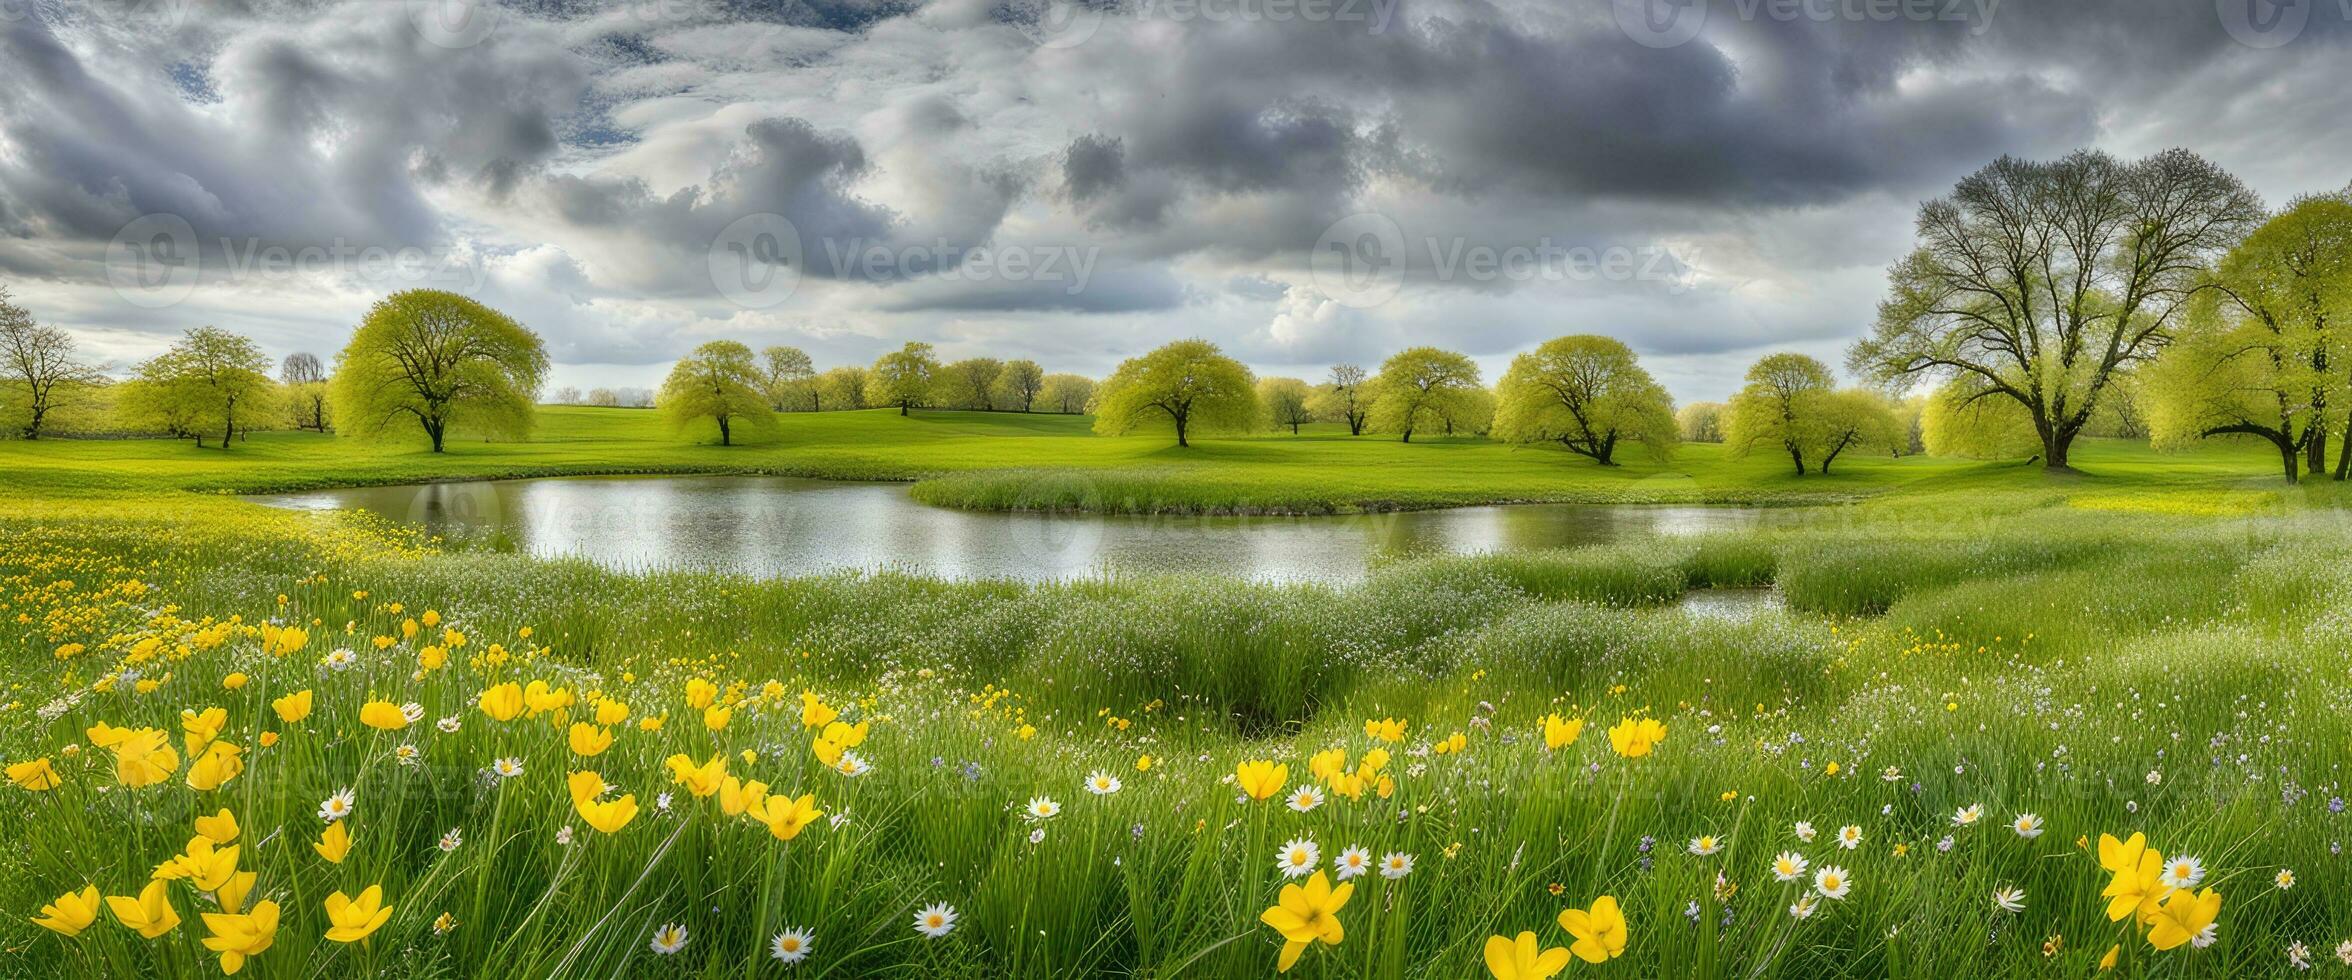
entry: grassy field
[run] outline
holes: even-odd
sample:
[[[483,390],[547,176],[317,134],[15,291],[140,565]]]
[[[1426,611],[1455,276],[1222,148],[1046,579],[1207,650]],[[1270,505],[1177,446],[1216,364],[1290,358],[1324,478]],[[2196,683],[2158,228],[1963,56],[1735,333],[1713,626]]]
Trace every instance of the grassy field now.
[[[1185,455],[1146,439],[1093,439],[1075,419],[861,414],[789,418],[780,444],[729,450],[678,444],[644,414],[565,409],[528,445],[464,445],[444,458],[291,434],[258,436],[228,453],[160,442],[0,444],[0,753],[16,786],[0,786],[0,976],[205,976],[245,949],[239,976],[536,977],[1185,977],[1296,976],[1450,978],[1488,974],[1492,936],[1578,949],[1560,975],[1790,977],[2091,975],[2110,952],[2121,975],[2240,976],[2292,973],[2296,948],[2330,972],[2352,929],[2341,752],[2352,742],[2352,535],[2333,485],[2286,486],[2251,450],[2168,456],[2109,442],[2082,450],[2079,475],[1942,459],[1862,460],[1829,480],[1783,477],[1771,460],[1719,461],[1708,447],[1607,472],[1542,450],[1285,436],[1213,441]],[[458,550],[361,518],[276,511],[204,491],[543,473],[712,470],[918,478],[925,498],[1003,506],[1046,498],[1142,509],[1338,509],[1497,499],[1854,500],[1798,523],[1730,535],[1398,563],[1346,588],[1172,578],[1023,585],[875,575],[759,582],[709,573],[620,574],[582,562]],[[1671,601],[1694,586],[1775,586],[1787,608],[1733,621],[1694,615]],[[1309,929],[1269,908],[1311,909],[1293,844],[1347,900]],[[2167,858],[2198,857],[2200,883],[2179,889],[2120,853],[2136,833]],[[1632,756],[1606,730],[1644,718],[1664,726],[1656,746]],[[1605,895],[1624,915],[1622,953],[1583,916]],[[381,922],[328,907],[373,885],[390,908]],[[1409,860],[1404,874],[1349,873],[1349,853]],[[956,911],[945,936],[918,929],[935,902]],[[74,899],[86,887],[108,898],[85,922]],[[1783,852],[1809,866],[1782,881]]]

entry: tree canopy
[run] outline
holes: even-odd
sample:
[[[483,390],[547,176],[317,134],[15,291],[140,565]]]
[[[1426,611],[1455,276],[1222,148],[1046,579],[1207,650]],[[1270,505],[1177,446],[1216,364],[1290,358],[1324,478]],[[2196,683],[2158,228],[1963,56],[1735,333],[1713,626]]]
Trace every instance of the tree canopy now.
[[[1597,335],[1573,335],[1553,339],[1515,358],[1500,384],[1493,434],[1503,441],[1523,443],[1556,442],[1603,465],[1615,465],[1614,455],[1621,442],[1638,441],[1657,459],[1669,458],[1679,439],[1670,396],[1639,364],[1634,352],[1619,340]]]
[[[1257,395],[1268,416],[1269,423],[1276,428],[1288,428],[1295,436],[1301,426],[1314,420],[1314,413],[1308,408],[1311,392],[1305,381],[1296,378],[1268,377],[1257,382]]]
[[[1093,380],[1077,374],[1058,373],[1045,376],[1039,398],[1054,411],[1065,414],[1081,414],[1087,411],[1096,391],[1096,384]]]
[[[534,404],[550,363],[540,338],[515,320],[470,298],[444,291],[419,289],[394,293],[373,306],[341,354],[329,391],[339,433],[377,437],[398,423],[413,421],[427,434],[433,452],[441,452],[450,427],[460,422],[485,435],[526,436],[534,420]]]
[[[1450,419],[1460,417],[1469,406],[1465,403],[1482,387],[1477,366],[1462,354],[1424,346],[1402,350],[1382,363],[1366,425],[1378,431],[1399,433],[1402,441],[1409,443],[1416,429],[1447,428]]]
[[[738,425],[760,434],[773,433],[778,426],[767,392],[772,377],[749,347],[736,341],[718,340],[700,345],[674,365],[658,394],[657,407],[680,430],[705,418],[715,423],[722,446],[732,445],[733,432]]]
[[[887,353],[878,358],[866,377],[866,399],[869,405],[896,405],[904,417],[913,408],[927,405],[941,382],[942,369],[931,344],[909,341],[898,351]]]
[[[220,433],[220,449],[228,449],[237,432],[251,428],[253,420],[268,417],[278,388],[270,376],[271,361],[250,338],[209,326],[190,330],[166,352],[141,364],[117,408],[135,425],[154,425],[178,435],[192,435],[202,447],[207,431]]]
[[[1044,388],[1045,374],[1041,365],[1032,360],[1018,359],[1004,363],[997,379],[995,402],[1009,408],[1017,407],[1020,412],[1030,412]]]
[[[1241,431],[1255,426],[1260,413],[1251,372],[1208,341],[1195,339],[1172,342],[1145,355],[1124,361],[1097,389],[1095,432],[1108,435],[1124,434],[1144,424],[1163,419],[1172,423],[1178,446],[1187,446],[1191,431]]]
[[[799,348],[786,345],[764,347],[761,354],[765,367],[760,388],[775,411],[819,411],[823,403],[819,389],[815,383],[817,376],[810,356]]]
[[[62,401],[79,390],[103,384],[105,379],[98,369],[77,359],[72,338],[63,331],[39,324],[27,310],[13,303],[6,287],[0,285],[0,379],[23,406],[26,416],[19,432],[28,440],[39,438],[45,422]]]
[[[1310,408],[1319,418],[1346,423],[1351,436],[1360,436],[1365,430],[1375,392],[1366,371],[1358,365],[1343,363],[1332,366],[1325,384],[1317,387],[1310,401]]]

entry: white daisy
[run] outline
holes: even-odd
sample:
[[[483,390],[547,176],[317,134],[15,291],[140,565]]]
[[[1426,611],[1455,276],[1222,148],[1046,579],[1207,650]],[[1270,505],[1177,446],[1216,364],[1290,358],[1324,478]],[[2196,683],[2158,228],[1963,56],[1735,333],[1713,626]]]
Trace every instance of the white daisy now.
[[[772,939],[770,946],[772,955],[784,964],[795,964],[809,956],[813,946],[814,935],[807,929],[795,927],[779,933]]]
[[[438,846],[443,853],[451,853],[458,849],[463,844],[462,828],[453,828],[441,837]]]
[[[1380,874],[1385,878],[1391,880],[1399,880],[1410,874],[1415,860],[1411,854],[1402,852],[1391,852],[1383,856],[1380,863]]]
[[[1800,880],[1805,876],[1809,866],[1807,859],[1800,854],[1790,851],[1784,851],[1777,855],[1773,863],[1773,873],[1778,881],[1785,882]]]
[[[2016,816],[2011,827],[2020,838],[2031,839],[2038,837],[2043,831],[2043,822],[2037,815],[2030,813],[2021,813]]]
[[[326,666],[339,671],[348,669],[357,663],[356,653],[347,648],[337,648],[330,652],[324,660]]]
[[[458,716],[452,715],[440,719],[435,723],[438,730],[444,733],[456,733],[462,728],[462,722]]]
[[[1374,865],[1369,850],[1359,845],[1347,848],[1335,858],[1334,864],[1338,880],[1346,881],[1370,871]]]
[[[847,777],[855,778],[866,774],[872,770],[871,765],[853,752],[844,751],[835,770]]]
[[[331,823],[342,819],[350,815],[355,805],[354,791],[347,787],[338,791],[320,804],[318,814],[321,819]]]
[[[492,767],[493,772],[502,779],[512,778],[521,775],[524,771],[524,766],[520,758],[510,757],[502,757],[495,760]]]
[[[1108,795],[1116,793],[1122,788],[1122,783],[1118,778],[1098,770],[1089,776],[1086,785],[1088,791],[1097,795]]]
[[[1800,842],[1809,843],[1813,842],[1818,834],[1814,825],[1807,821],[1797,821],[1794,825],[1794,834]]]
[[[1287,877],[1302,877],[1314,871],[1320,862],[1319,846],[1313,841],[1304,839],[1294,839],[1281,846],[1276,859],[1278,869]]]
[[[1855,825],[1844,825],[1838,832],[1838,843],[1841,848],[1850,850],[1856,848],[1863,842],[1864,838],[1861,828]]]
[[[946,903],[935,903],[925,907],[915,915],[913,926],[916,931],[928,938],[936,939],[946,936],[953,930],[957,917],[956,909]]]
[[[2166,863],[2159,879],[2162,884],[2170,888],[2179,889],[2191,889],[2202,883],[2205,872],[2200,860],[2196,856],[2182,855],[2169,859]]]
[[[400,710],[407,723],[413,724],[422,719],[426,711],[418,702],[409,702],[402,705]]]
[[[1302,813],[1310,811],[1321,805],[1325,800],[1319,788],[1311,784],[1301,786],[1290,797],[1287,804],[1290,809]]]
[[[1814,887],[1823,897],[1834,899],[1843,899],[1850,890],[1852,882],[1846,870],[1840,866],[1823,866],[1814,876]]]
[[[1691,840],[1687,848],[1690,854],[1698,856],[1710,856],[1721,850],[1725,841],[1712,835],[1703,835]]]
[[[2012,913],[2024,911],[2025,891],[2013,886],[2002,886],[1993,891],[1992,900],[1995,908]]]
[[[2274,877],[2274,883],[2278,889],[2285,890],[2293,887],[2296,881],[2294,871],[2282,868]]]
[[[1024,809],[1025,817],[1032,821],[1040,821],[1052,818],[1061,812],[1060,804],[1045,796],[1036,796],[1029,801]]]
[[[1809,918],[1814,912],[1818,905],[1818,899],[1810,893],[1800,895],[1797,901],[1789,907],[1789,912],[1793,917],[1801,920]]]
[[[1952,819],[1952,825],[1962,827],[1971,826],[1978,822],[1982,815],[1982,805],[1972,805],[1957,809]]]
[[[556,843],[560,846],[568,846],[573,842],[574,836],[573,828],[569,825],[565,825],[558,830],[555,836]]]
[[[688,939],[686,926],[680,924],[664,924],[655,930],[649,943],[650,949],[657,954],[668,955],[678,952],[686,945]]]

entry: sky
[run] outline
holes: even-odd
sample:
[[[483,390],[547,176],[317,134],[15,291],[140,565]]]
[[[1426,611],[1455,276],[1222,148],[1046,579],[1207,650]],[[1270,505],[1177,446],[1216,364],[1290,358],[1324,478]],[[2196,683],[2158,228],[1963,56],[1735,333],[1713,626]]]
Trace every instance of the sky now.
[[[1680,401],[1723,398],[1758,355],[1796,349],[1834,364],[1871,323],[1889,265],[1910,250],[1917,206],[2002,154],[2044,160],[2089,147],[2129,158],[2183,146],[2233,171],[2273,206],[2352,181],[2351,0],[710,0],[0,0],[0,285],[119,372],[206,323],[253,336],[273,357],[308,350],[330,360],[374,301],[404,288],[451,288],[505,311],[545,337],[556,386],[655,386],[672,359],[712,338],[803,347],[820,367],[865,362],[907,341],[1093,375],[1171,339],[1206,337],[1262,374],[1318,378],[1335,361],[1373,365],[1402,347],[1429,344],[1469,353],[1493,382],[1515,354],[1563,333],[1622,338]]]

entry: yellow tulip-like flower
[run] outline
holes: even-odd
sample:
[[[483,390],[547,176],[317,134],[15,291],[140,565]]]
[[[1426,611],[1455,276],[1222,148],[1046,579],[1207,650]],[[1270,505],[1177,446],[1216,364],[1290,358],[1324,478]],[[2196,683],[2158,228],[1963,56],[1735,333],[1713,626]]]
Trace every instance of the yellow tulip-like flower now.
[[[1343,773],[1347,767],[1347,755],[1344,748],[1331,748],[1316,753],[1310,757],[1309,764],[1310,772],[1314,779],[1328,781],[1334,774]]]
[[[582,722],[571,724],[568,730],[568,743],[572,752],[583,757],[592,757],[601,753],[613,744],[613,735],[609,729]]]
[[[718,791],[726,774],[726,763],[723,756],[713,756],[709,761],[698,766],[683,754],[676,754],[666,759],[666,764],[673,774],[673,781],[685,787],[690,794],[698,798],[707,797]]]
[[[1280,793],[1287,783],[1287,766],[1264,760],[1241,762],[1236,769],[1236,783],[1242,792],[1254,800],[1262,801]]]
[[[155,868],[154,877],[159,880],[189,879],[200,891],[216,891],[226,885],[236,873],[240,846],[219,847],[209,838],[199,836],[190,839],[185,851]]]
[[[317,840],[312,845],[314,849],[322,858],[331,863],[340,864],[350,852],[351,841],[345,821],[339,820],[328,825]]]
[[[598,700],[594,717],[597,724],[604,726],[616,725],[626,720],[630,714],[630,707],[625,703],[609,697]]]
[[[2164,861],[2160,851],[2145,846],[2144,835],[2136,834],[2127,842],[2118,842],[2110,835],[2101,835],[2100,854],[2102,866],[2113,872],[2113,878],[2101,894],[2109,900],[2107,915],[2111,921],[2119,921],[2136,913],[2140,922],[2146,923],[2157,914],[2158,905],[2170,888],[2162,883]]]
[[[242,747],[226,742],[212,742],[190,765],[184,781],[190,788],[199,791],[210,791],[218,789],[243,771],[244,764],[241,758]]]
[[[824,703],[820,697],[813,692],[804,690],[800,696],[802,702],[801,721],[805,728],[821,728],[835,721],[839,716],[839,712]]]
[[[732,707],[713,706],[703,709],[702,720],[708,730],[715,731],[724,730],[730,722],[733,711]]]
[[[607,834],[616,833],[632,821],[640,810],[633,794],[628,794],[612,801],[575,800],[575,808],[583,820],[598,831]]]
[[[147,728],[128,733],[111,746],[116,755],[116,777],[121,785],[132,788],[151,786],[170,778],[179,768],[180,758],[169,743],[167,733],[158,729]]]
[[[87,729],[85,735],[92,745],[101,748],[114,749],[135,735],[138,730],[114,727],[101,720]]]
[[[1542,725],[1542,734],[1547,749],[1558,750],[1576,742],[1584,729],[1585,721],[1581,719],[1563,719],[1555,712],[1544,717]]]
[[[249,913],[203,913],[201,917],[210,935],[202,941],[206,948],[220,955],[220,967],[225,975],[233,975],[239,972],[247,959],[266,951],[272,944],[279,924],[280,910],[276,903],[265,900],[257,903]]]
[[[2117,963],[2120,951],[2120,944],[2113,944],[2107,952],[2102,956],[2097,965],[2097,971],[2104,972],[2113,969]]]
[[[185,748],[188,757],[194,758],[204,751],[218,736],[227,721],[227,711],[217,706],[201,711],[183,710],[181,714]]]
[[[252,871],[239,871],[232,875],[229,880],[213,893],[222,910],[226,912],[237,913],[244,911],[244,904],[257,879],[257,873]]]
[[[225,690],[241,690],[249,681],[249,677],[241,672],[233,672],[223,676],[222,683]]]
[[[844,748],[855,748],[863,744],[870,730],[870,722],[861,721],[853,725],[837,721],[825,724],[821,737],[826,741],[835,743]]]
[[[1316,871],[1305,885],[1289,884],[1282,888],[1276,905],[1261,912],[1260,921],[1276,930],[1286,940],[1278,961],[1278,972],[1288,972],[1308,945],[1316,941],[1335,946],[1344,939],[1344,929],[1337,915],[1352,895],[1354,884],[1347,883],[1332,887],[1323,871]]]
[[[62,779],[46,756],[36,759],[8,765],[5,770],[6,776],[11,783],[28,791],[41,792],[53,789],[62,784]]]
[[[106,901],[107,907],[121,924],[138,932],[144,939],[156,939],[170,932],[182,921],[169,900],[169,883],[164,879],[151,880],[138,896],[107,896]]]
[[[281,657],[301,649],[308,643],[309,637],[307,630],[296,627],[278,627],[272,624],[264,623],[260,628],[264,651],[273,656]]]
[[[1625,718],[1607,731],[1613,749],[1620,757],[1637,758],[1649,755],[1657,743],[1666,736],[1666,726],[1650,718],[1635,719]]]
[[[533,717],[567,708],[575,702],[575,697],[569,687],[552,687],[542,680],[534,680],[524,688],[524,698],[528,716]]]
[[[197,834],[210,840],[217,844],[226,844],[234,842],[241,832],[233,812],[223,807],[214,816],[198,816],[194,821],[194,828]]]
[[[311,714],[314,704],[314,692],[309,688],[274,699],[271,703],[273,709],[282,722],[289,724],[299,723]]]
[[[261,747],[266,748],[274,746],[278,743],[280,736],[278,732],[274,731],[266,731],[260,734],[258,741]]]
[[[1537,935],[1531,931],[1522,931],[1514,940],[1498,935],[1490,936],[1484,944],[1484,963],[1495,980],[1545,980],[1557,974],[1571,961],[1570,950],[1564,947],[1541,948]]]
[[[696,710],[706,709],[712,704],[717,694],[717,686],[702,678],[696,677],[688,680],[685,686],[685,697],[687,705]]]
[[[1406,721],[1393,718],[1383,718],[1378,720],[1367,720],[1364,724],[1364,731],[1367,736],[1385,743],[1393,744],[1403,740],[1408,726]]]
[[[510,681],[486,689],[478,696],[478,708],[495,721],[508,722],[521,715],[525,707],[524,694],[520,685]]]
[[[598,772],[590,770],[570,772],[567,777],[567,790],[574,803],[595,799],[603,795],[607,785]]]
[[[1603,895],[1596,899],[1589,910],[1571,908],[1563,910],[1558,917],[1558,924],[1577,940],[1569,949],[1577,957],[1589,963],[1598,964],[1623,954],[1628,938],[1627,924],[1614,896]]]
[[[87,886],[79,892],[68,892],[41,908],[40,916],[31,920],[35,924],[67,937],[77,936],[95,922],[100,904],[100,896],[96,886]]]
[[[2148,942],[2159,951],[2170,950],[2185,944],[2192,944],[2200,948],[2214,941],[2210,931],[2213,927],[2222,903],[2222,897],[2214,889],[2208,888],[2194,894],[2187,889],[2177,889],[2171,892],[2151,921]]]
[[[779,794],[765,797],[757,808],[750,811],[753,817],[768,826],[773,836],[781,840],[789,841],[797,837],[805,827],[820,817],[824,812],[814,806],[813,794],[804,794],[795,799]]]
[[[438,670],[446,665],[448,656],[447,648],[435,645],[429,645],[420,649],[418,653],[418,662],[420,670],[428,672]]]
[[[722,812],[729,816],[739,816],[760,806],[767,793],[768,784],[758,781],[742,781],[732,775],[725,777],[718,795]]]
[[[364,725],[381,730],[404,730],[411,722],[399,705],[384,701],[368,701],[361,709],[359,719]]]
[[[370,885],[355,900],[339,890],[331,894],[324,902],[324,907],[331,925],[323,937],[331,941],[348,943],[362,941],[388,921],[393,907],[384,903],[381,885]]]

